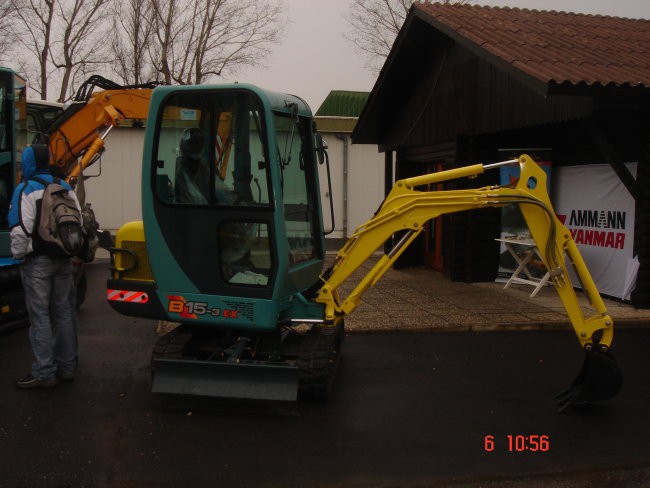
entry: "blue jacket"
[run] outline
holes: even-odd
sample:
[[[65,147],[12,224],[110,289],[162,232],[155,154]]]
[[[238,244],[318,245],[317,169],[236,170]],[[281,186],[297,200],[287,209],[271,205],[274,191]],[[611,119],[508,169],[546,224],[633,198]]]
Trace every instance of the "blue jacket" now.
[[[54,182],[55,178],[46,169],[37,169],[34,153],[31,147],[27,147],[22,154],[22,162],[23,180],[14,190],[9,208],[8,221],[10,232],[12,254],[14,258],[20,260],[34,251],[32,235],[34,231],[37,216],[45,186],[32,178],[36,177],[48,183]],[[62,180],[58,182],[68,190],[72,190],[67,182]],[[76,196],[73,191],[69,193],[76,201]]]

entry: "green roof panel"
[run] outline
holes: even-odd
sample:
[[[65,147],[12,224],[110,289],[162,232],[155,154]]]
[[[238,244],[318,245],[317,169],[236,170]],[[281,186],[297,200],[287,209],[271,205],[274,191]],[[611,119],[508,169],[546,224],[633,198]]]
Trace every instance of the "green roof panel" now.
[[[314,115],[319,116],[342,117],[359,117],[364,106],[369,96],[369,92],[348,91],[340,90],[332,90]]]

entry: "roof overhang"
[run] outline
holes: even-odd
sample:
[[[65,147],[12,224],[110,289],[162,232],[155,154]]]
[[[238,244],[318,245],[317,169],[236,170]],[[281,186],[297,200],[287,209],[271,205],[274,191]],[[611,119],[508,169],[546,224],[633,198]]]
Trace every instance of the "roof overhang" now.
[[[450,41],[447,36],[430,27],[419,15],[415,14],[416,8],[412,6],[384,64],[381,69],[374,86],[360,115],[359,120],[352,134],[352,141],[356,144],[381,144],[382,126],[384,122],[384,117],[388,119],[397,112],[404,100],[391,95],[395,93],[410,93],[413,84],[424,78],[426,74],[435,68],[435,58],[448,47]],[[428,45],[429,49],[422,50],[422,45]]]
[[[407,120],[392,120],[402,111],[404,104],[424,103],[421,97],[427,87],[420,89],[418,98],[418,85],[423,77],[432,80],[431,74],[436,68],[436,63],[452,45],[457,45],[516,80],[542,98],[556,95],[590,97],[603,101],[608,98],[615,100],[627,99],[631,103],[648,98],[648,89],[645,85],[615,84],[559,81],[537,78],[517,66],[517,61],[511,62],[484,48],[472,40],[472,33],[459,28],[455,29],[427,12],[415,3],[411,8],[371,92],[352,135],[353,143],[379,144],[381,152],[395,147],[399,140],[391,135],[390,131],[403,130],[403,124],[415,123]]]
[[[358,120],[358,117],[347,117],[325,116],[314,116],[314,119],[318,132],[323,133],[352,133]]]

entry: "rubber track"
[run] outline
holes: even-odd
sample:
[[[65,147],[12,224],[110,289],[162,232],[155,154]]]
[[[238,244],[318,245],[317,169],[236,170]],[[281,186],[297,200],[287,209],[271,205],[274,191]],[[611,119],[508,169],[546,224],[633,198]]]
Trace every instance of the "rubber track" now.
[[[299,370],[299,398],[307,400],[323,400],[327,398],[340,358],[340,351],[344,335],[344,325],[342,321],[337,327],[313,326],[306,335],[299,349],[296,364]],[[161,337],[155,343],[152,356],[152,373],[154,365],[153,359],[163,358],[176,359],[183,357],[186,344],[192,339],[195,331],[180,326]]]
[[[322,400],[327,398],[340,358],[340,350],[344,335],[344,326],[342,322],[336,327],[312,326],[301,346],[297,360],[297,365],[299,369],[299,398],[304,399]]]
[[[187,329],[182,326],[180,326],[157,339],[153,349],[152,359],[164,358],[175,359],[182,358],[185,346],[193,336],[193,331]]]

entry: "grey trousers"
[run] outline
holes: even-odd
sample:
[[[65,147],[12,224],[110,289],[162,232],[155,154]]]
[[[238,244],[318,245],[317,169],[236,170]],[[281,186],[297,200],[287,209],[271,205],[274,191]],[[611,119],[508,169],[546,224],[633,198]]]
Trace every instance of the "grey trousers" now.
[[[44,256],[27,257],[21,265],[21,274],[30,323],[29,336],[34,359],[31,371],[32,376],[41,379],[53,377],[56,373],[69,373],[74,371],[77,354],[77,342],[74,318],[75,312],[71,296],[73,289],[72,265],[70,258],[56,258]]]

